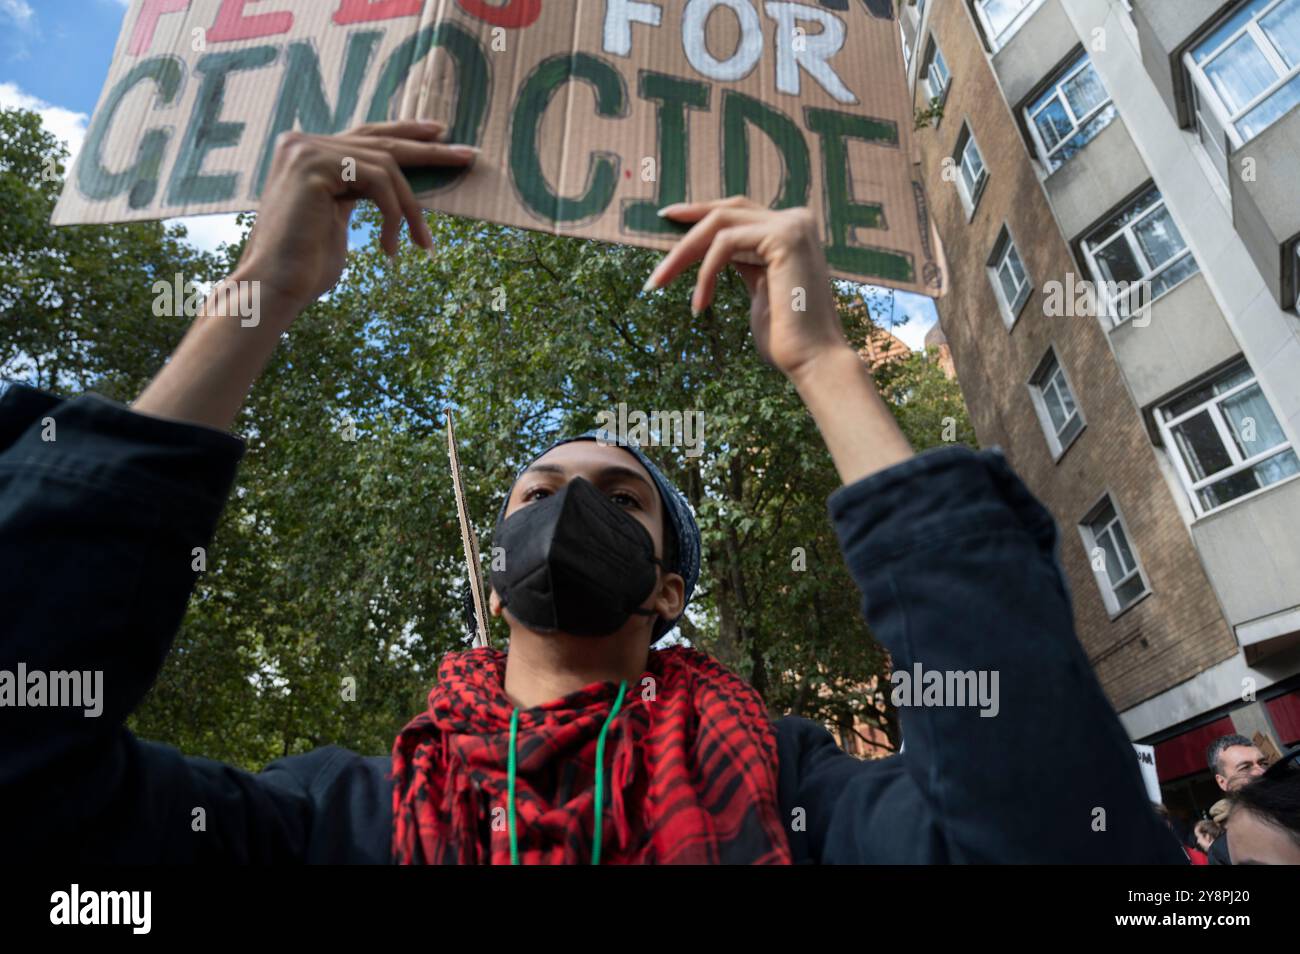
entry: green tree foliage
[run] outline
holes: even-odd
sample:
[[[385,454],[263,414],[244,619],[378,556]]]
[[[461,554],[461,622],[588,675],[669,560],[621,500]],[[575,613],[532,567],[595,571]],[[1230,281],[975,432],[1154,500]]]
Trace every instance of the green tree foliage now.
[[[431,257],[411,247],[391,261],[365,233],[338,288],[303,315],[288,334],[236,423],[248,450],[175,647],[153,692],[132,720],[138,734],[255,769],[274,757],[331,742],[369,753],[387,752],[397,731],[422,705],[442,655],[467,643],[465,569],[446,452],[443,410],[454,409],[469,506],[485,555],[499,508],[517,470],[556,437],[591,430],[601,410],[681,411],[702,414],[703,453],[690,457],[682,447],[646,448],[694,504],[704,536],[704,575],[680,637],[712,653],[753,682],[776,714],[794,712],[828,723],[893,725],[881,692],[868,690],[889,663],[869,634],[827,517],[826,500],[839,482],[814,425],[786,380],[761,362],[749,341],[747,296],[736,274],[724,275],[714,307],[691,319],[687,278],[658,293],[640,291],[658,256],[653,252],[431,215],[438,250]],[[131,400],[179,339],[185,320],[154,318],[152,283],[180,272],[209,280],[229,265],[192,252],[180,231],[151,224],[52,230],[46,224],[61,182],[41,179],[44,159],[58,152],[29,114],[3,113],[0,119],[0,187],[8,207],[23,209],[13,248],[2,257],[0,350],[8,376],[32,355],[41,358],[31,383]],[[956,418],[959,440],[972,440],[959,391],[932,364],[914,356],[876,372],[909,437],[918,449],[942,442],[946,418]],[[874,331],[860,289],[844,286],[841,293],[848,334],[859,345]],[[493,644],[504,647],[507,631],[494,620]]]

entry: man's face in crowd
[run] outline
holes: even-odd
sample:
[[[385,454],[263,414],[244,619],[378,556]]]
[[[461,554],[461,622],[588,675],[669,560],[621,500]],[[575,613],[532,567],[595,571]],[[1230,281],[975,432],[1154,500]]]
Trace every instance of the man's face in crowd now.
[[[1238,746],[1229,746],[1221,752],[1218,759],[1218,770],[1215,777],[1220,789],[1227,792],[1234,792],[1264,773],[1267,767],[1265,756],[1259,749],[1253,746]]]
[[[576,477],[582,477],[641,524],[653,540],[655,558],[662,560],[664,555],[665,520],[664,505],[649,473],[631,453],[617,446],[601,444],[593,440],[579,440],[560,445],[539,458],[516,480],[506,507],[505,518],[557,492]],[[661,617],[674,620],[683,609],[685,584],[682,576],[660,569],[658,586],[642,607],[652,609]],[[492,613],[499,616],[504,611],[513,628],[516,623],[493,590],[490,599]],[[622,631],[646,629],[654,622],[651,618],[633,616]]]
[[[1229,853],[1234,864],[1265,864],[1300,865],[1300,846],[1290,833],[1247,810],[1239,808],[1230,815],[1227,831]]]

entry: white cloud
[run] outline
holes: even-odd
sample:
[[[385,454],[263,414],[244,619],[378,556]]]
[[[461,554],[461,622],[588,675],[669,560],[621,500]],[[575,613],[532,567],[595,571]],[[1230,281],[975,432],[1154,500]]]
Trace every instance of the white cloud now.
[[[14,22],[20,27],[26,29],[35,25],[35,12],[26,0],[0,0],[0,15]]]
[[[84,143],[89,117],[85,114],[53,105],[27,93],[12,82],[2,82],[0,86],[0,108],[32,110],[39,115],[46,130],[66,144],[74,161]],[[190,244],[204,251],[216,251],[222,243],[233,243],[240,238],[242,231],[236,224],[234,214],[226,215],[196,216],[175,220],[187,226]],[[7,4],[23,2],[20,0],[0,0],[0,11],[7,11]]]
[[[218,215],[196,216],[170,220],[183,225],[188,229],[188,240],[190,244],[204,251],[215,252],[222,243],[232,244],[238,241],[242,234],[242,230],[236,223],[236,214],[216,214]]]
[[[48,103],[25,92],[12,82],[2,82],[0,86],[0,108],[23,109],[37,112],[47,130],[65,143],[74,157],[83,144],[89,117],[84,113],[75,112]],[[1,5],[7,0],[0,0]]]

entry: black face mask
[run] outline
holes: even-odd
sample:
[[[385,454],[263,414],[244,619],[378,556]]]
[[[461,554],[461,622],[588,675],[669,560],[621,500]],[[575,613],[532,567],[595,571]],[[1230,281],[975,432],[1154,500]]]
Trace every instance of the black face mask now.
[[[654,616],[654,611],[639,607],[653,592],[657,577],[652,537],[643,525],[584,479],[578,476],[552,495],[518,510],[496,526],[493,543],[504,550],[504,570],[491,569],[490,580],[502,603],[528,628],[541,632],[559,631],[581,636],[604,636],[619,630],[632,614]]]

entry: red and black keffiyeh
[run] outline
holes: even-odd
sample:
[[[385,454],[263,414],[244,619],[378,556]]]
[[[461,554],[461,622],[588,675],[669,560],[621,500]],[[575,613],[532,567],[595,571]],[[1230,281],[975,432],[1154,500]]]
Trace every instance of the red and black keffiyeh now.
[[[757,692],[703,653],[677,647],[651,653],[643,679],[630,685],[604,742],[605,786],[601,857],[603,863],[790,863],[790,852],[778,808],[775,733]],[[411,721],[396,739],[393,754],[394,792],[393,858],[397,863],[510,864],[507,779],[513,707],[503,691],[506,654],[490,648],[450,654],[444,659],[426,711]],[[612,709],[619,686],[600,682],[518,715],[515,805],[519,861],[523,864],[588,864],[592,857],[596,740]]]

